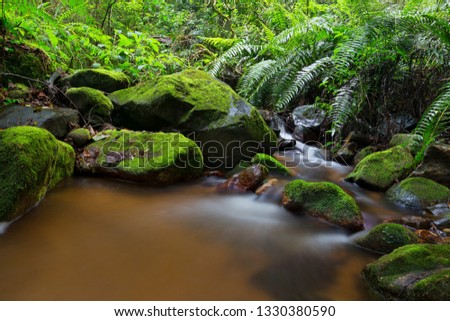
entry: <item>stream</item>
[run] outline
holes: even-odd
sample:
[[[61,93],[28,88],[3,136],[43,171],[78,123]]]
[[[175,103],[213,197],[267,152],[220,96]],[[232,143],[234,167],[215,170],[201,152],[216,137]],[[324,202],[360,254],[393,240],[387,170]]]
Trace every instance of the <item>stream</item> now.
[[[196,181],[158,189],[132,183],[100,178],[73,177],[48,194],[41,204],[9,227],[0,238],[0,300],[369,300],[374,299],[359,274],[365,265],[375,260],[378,256],[351,245],[353,236],[344,230],[311,217],[289,213],[280,205],[282,186],[288,181],[280,179],[277,187],[260,197],[250,194],[229,194],[217,191],[216,185],[224,179],[209,177]],[[296,150],[282,153],[277,156],[294,170],[297,177],[311,181],[329,181],[337,183],[356,199],[363,213],[367,229],[388,217],[402,216],[402,209],[384,200],[383,194],[365,190],[342,180],[352,168],[321,159],[319,149],[298,143]]]

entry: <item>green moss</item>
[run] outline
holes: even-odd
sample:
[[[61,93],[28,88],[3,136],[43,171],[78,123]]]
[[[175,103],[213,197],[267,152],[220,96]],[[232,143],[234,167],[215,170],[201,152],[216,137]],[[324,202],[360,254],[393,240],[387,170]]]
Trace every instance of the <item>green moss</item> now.
[[[359,208],[354,199],[338,186],[332,183],[326,182],[308,182],[301,180],[294,180],[286,185],[284,189],[284,198],[283,203],[286,208],[293,211],[304,211],[311,215],[321,217],[334,224],[353,230],[361,230],[363,227],[363,219]]]
[[[362,160],[366,157],[376,152],[377,150],[377,148],[373,146],[369,146],[360,150],[355,157],[353,162],[356,165]]]
[[[104,122],[110,120],[110,115],[113,109],[112,102],[100,91],[92,88],[86,87],[81,87],[77,88],[71,88],[67,90],[66,94],[69,99],[77,106],[78,110],[82,113],[85,118],[94,123]]]
[[[407,149],[414,155],[420,151],[423,143],[423,140],[422,136],[414,134],[395,134],[391,139],[388,146],[392,147],[397,146],[401,146]]]
[[[395,202],[409,207],[418,208],[424,208],[442,203],[447,203],[450,199],[450,189],[429,179],[417,177],[413,177],[404,180],[398,184],[391,187],[386,194],[389,199]]]
[[[87,144],[91,139],[91,135],[89,130],[85,128],[79,128],[71,131],[67,136],[67,138],[70,138],[75,146],[81,147]]]
[[[364,276],[374,290],[381,293],[388,298],[407,299],[411,300],[418,299],[436,299],[441,300],[449,297],[448,286],[445,291],[434,292],[433,290],[439,288],[448,283],[448,271],[450,268],[450,246],[446,244],[437,245],[435,244],[419,244],[415,245],[409,245],[398,248],[391,253],[382,257],[375,262],[366,266],[363,271]]]
[[[364,158],[346,178],[346,180],[356,183],[364,187],[376,190],[385,191],[398,180],[402,179],[410,173],[413,169],[414,159],[409,151],[401,146],[399,146],[383,151],[374,153]]]
[[[391,252],[395,249],[405,245],[418,243],[419,241],[418,237],[410,230],[403,226],[399,224],[388,223],[384,223],[379,225],[375,227],[365,236],[356,240],[355,243],[360,246],[376,252],[386,254]]]
[[[96,89],[110,93],[118,90],[126,88],[130,86],[130,79],[124,73],[116,71],[101,69],[80,69],[82,70],[77,70],[74,74],[64,79],[63,82],[69,82],[72,87],[88,87]]]
[[[73,173],[75,156],[72,147],[55,139],[48,131],[39,128],[26,126],[18,126],[0,132],[0,192],[2,196],[0,200],[0,221],[10,221],[23,214],[41,200],[48,190],[52,189],[60,181]]]
[[[99,173],[131,180],[144,182],[154,185],[166,185],[180,180],[197,177],[203,172],[203,159],[200,149],[193,141],[178,133],[153,133],[141,132],[108,130],[98,134],[105,138],[86,146],[85,151],[95,151],[97,155],[94,160],[87,158],[82,158],[79,164],[81,171],[93,173]]]
[[[290,176],[292,175],[291,171],[285,166],[282,164],[275,158],[271,156],[266,154],[258,153],[252,158],[251,162],[254,164],[261,164],[267,167],[268,168],[270,173],[281,175]]]

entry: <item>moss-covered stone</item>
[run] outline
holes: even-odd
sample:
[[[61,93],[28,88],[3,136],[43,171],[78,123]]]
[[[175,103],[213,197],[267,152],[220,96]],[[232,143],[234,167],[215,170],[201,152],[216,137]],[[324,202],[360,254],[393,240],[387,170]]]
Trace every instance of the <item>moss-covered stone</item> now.
[[[408,178],[390,188],[386,194],[389,199],[394,202],[412,208],[423,209],[441,203],[446,203],[450,201],[450,189],[429,179],[417,177],[411,177],[413,178]]]
[[[261,164],[267,167],[270,173],[273,174],[279,175],[290,176],[293,174],[292,173],[288,168],[275,158],[269,155],[261,153],[258,153],[252,158],[251,163],[254,164]]]
[[[110,121],[110,116],[113,109],[113,106],[111,102],[101,91],[87,87],[80,87],[78,88],[71,88],[67,90],[66,95],[77,107],[78,110],[82,113],[83,117],[91,123],[96,124],[100,124],[105,122]]]
[[[52,63],[48,55],[43,51],[41,49],[24,44],[7,43],[8,51],[4,47],[2,60],[0,63],[0,69],[4,72],[41,80],[46,80],[53,69]],[[0,75],[1,83],[6,86],[8,82],[21,83],[27,84],[28,80],[20,77],[16,77],[12,75],[4,76],[6,75]]]
[[[11,221],[22,215],[42,200],[47,192],[56,186],[56,184],[73,173],[75,158],[73,148],[67,144],[56,140],[54,136],[46,130],[29,126],[19,126],[0,131],[0,221]]]
[[[434,143],[429,146],[425,154],[423,162],[418,166],[412,174],[412,176],[421,177],[431,179],[436,182],[446,186],[450,188],[450,144]]]
[[[421,244],[419,245],[410,245],[404,246],[395,250],[391,253],[382,257],[375,262],[366,266],[363,271],[363,275],[371,287],[386,299],[417,300],[450,300],[450,246],[446,244],[439,245]]]
[[[232,170],[228,171],[225,176],[228,178],[232,177],[234,175],[239,173],[252,165],[252,163],[248,161],[241,161],[240,163],[235,166]]]
[[[196,70],[186,70],[180,73],[159,77],[146,83],[127,89],[115,92],[109,96],[116,108],[117,117],[115,119],[119,125],[136,130],[170,130],[176,128],[193,139],[201,146],[205,159],[205,164],[211,168],[231,169],[242,160],[250,160],[255,153],[264,151],[270,154],[276,147],[276,137],[274,133],[267,125],[256,109],[247,103],[232,90],[229,86],[204,72]]]
[[[397,181],[407,176],[413,169],[414,159],[409,150],[399,146],[383,151],[374,153],[364,158],[346,178],[349,182],[354,182],[363,187],[375,190],[385,191]]]
[[[28,97],[29,93],[29,87],[23,84],[19,83],[13,85],[13,87],[9,86],[7,93],[8,93],[8,98],[17,99],[24,99]]]
[[[375,227],[366,235],[362,237],[355,240],[355,243],[360,246],[379,253],[387,254],[400,247],[406,245],[419,243],[418,237],[409,229],[399,224],[389,223],[385,223],[379,225]]]
[[[69,87],[88,87],[103,91],[109,93],[119,90],[124,89],[130,86],[130,80],[128,76],[121,72],[109,70],[101,69],[82,69],[78,70],[72,75],[63,79],[62,82],[71,86]]]
[[[77,128],[79,129],[75,129],[68,134],[67,138],[71,140],[73,144],[77,147],[82,147],[86,145],[91,139],[92,138],[89,130],[85,128]]]
[[[423,143],[423,139],[422,136],[414,134],[395,134],[391,139],[389,143],[389,147],[401,146],[407,149],[414,155],[418,153],[421,149]]]
[[[353,164],[356,165],[360,163],[364,158],[376,152],[377,150],[377,148],[373,146],[367,146],[359,151],[356,155],[353,161]]]
[[[143,132],[107,130],[93,137],[94,142],[85,147],[77,159],[77,167],[82,173],[98,174],[145,183],[155,186],[167,185],[179,181],[197,177],[202,174],[203,166],[203,159],[200,149],[193,141],[178,133],[151,133]]]
[[[284,189],[283,205],[290,211],[299,212],[304,212],[310,215],[320,217],[333,224],[338,225],[353,231],[363,230],[363,219],[359,208],[354,199],[338,186],[332,183],[326,182],[308,182],[301,180],[294,180],[286,185]]]

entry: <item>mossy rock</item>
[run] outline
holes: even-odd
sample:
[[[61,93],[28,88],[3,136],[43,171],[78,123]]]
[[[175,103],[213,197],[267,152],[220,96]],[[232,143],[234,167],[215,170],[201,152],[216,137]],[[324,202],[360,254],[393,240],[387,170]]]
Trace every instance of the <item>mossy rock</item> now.
[[[80,69],[82,70],[77,70],[74,74],[63,79],[62,80],[63,85],[67,84],[71,87],[88,87],[103,91],[109,93],[119,90],[124,89],[130,86],[130,80],[128,76],[121,72],[103,69]]]
[[[378,253],[387,254],[400,247],[406,245],[419,243],[418,237],[409,229],[400,224],[388,223],[384,223],[375,227],[366,235],[355,240],[355,244]]]
[[[202,149],[205,159],[205,165],[212,169],[231,169],[242,160],[249,160],[258,152],[265,152],[271,154],[275,151],[277,142],[275,133],[267,125],[257,110],[246,102],[226,84],[218,80],[207,73],[196,70],[185,70],[183,72],[159,77],[146,83],[113,93],[109,96],[114,104],[116,116],[114,118],[117,124],[130,129],[155,131],[177,129],[197,142]]]
[[[354,199],[338,186],[332,183],[326,182],[308,182],[301,180],[295,180],[284,186],[284,192],[283,203],[284,207],[291,211],[298,212],[304,212],[310,215],[322,218],[331,223],[353,231],[363,230],[363,218],[359,208]]]
[[[233,175],[238,174],[242,171],[251,166],[252,166],[252,162],[248,161],[241,161],[231,170],[227,172],[225,176],[228,178],[232,177]]]
[[[373,146],[367,146],[359,151],[356,155],[353,160],[353,164],[356,165],[360,163],[364,158],[376,152],[377,152],[377,148]]]
[[[53,188],[63,179],[72,175],[74,168],[75,156],[73,148],[69,145],[59,141],[50,133],[46,130],[29,126],[19,126],[0,131],[0,191],[1,195],[0,202],[0,221],[12,221],[25,213],[43,199],[47,192]]]
[[[9,87],[7,91],[8,97],[8,98],[15,99],[22,99],[22,100],[28,97],[30,88],[27,86],[23,84],[19,83],[13,85],[13,87]]]
[[[24,44],[15,44],[7,42],[5,47],[2,51],[4,56],[0,64],[1,71],[18,75],[34,79],[43,80],[47,79],[49,74],[53,71],[53,65],[48,55],[41,49]],[[6,86],[10,82],[28,84],[28,80],[20,77],[12,76],[0,76],[1,83]]]
[[[412,176],[421,177],[431,179],[436,182],[446,186],[450,188],[450,144],[434,143],[429,146],[425,153],[423,162],[418,166],[412,174]]]
[[[439,300],[446,301],[450,300],[450,245],[444,244],[440,245],[430,244],[419,244],[415,245],[409,245],[398,248],[391,253],[383,256],[375,262],[366,266],[362,272],[364,277],[373,290],[381,294],[384,299],[415,300],[430,300],[434,301]]]
[[[77,167],[80,172],[84,173],[97,174],[145,183],[155,186],[168,185],[179,181],[191,179],[200,176],[203,170],[203,161],[201,150],[193,141],[178,133],[160,133],[137,132],[125,130],[107,130],[93,137],[94,142],[85,147],[77,158]]]
[[[292,173],[288,168],[275,158],[269,155],[261,153],[258,153],[252,158],[251,163],[254,164],[261,164],[265,166],[269,171],[269,173],[277,175],[290,176],[292,175]]]
[[[421,149],[423,144],[423,140],[422,136],[414,134],[395,134],[391,139],[389,143],[389,147],[401,146],[409,150],[412,154],[412,155],[416,155]]]
[[[68,134],[67,138],[71,140],[73,144],[77,147],[82,147],[86,145],[92,138],[89,130],[85,128],[77,128],[79,129],[75,129]]]
[[[364,158],[345,179],[351,182],[355,182],[359,185],[366,188],[381,191],[385,191],[397,181],[398,181],[410,174],[413,169],[414,159],[410,152],[403,147],[397,146],[384,151],[376,152]]]
[[[450,189],[429,179],[417,177],[411,177],[413,178],[408,178],[390,188],[386,194],[390,200],[398,204],[413,208],[422,209],[438,204],[450,202]]]
[[[110,121],[110,116],[113,109],[113,106],[110,100],[100,91],[92,88],[86,87],[81,87],[77,88],[71,88],[67,90],[66,95],[76,106],[86,120],[93,124],[99,124]]]

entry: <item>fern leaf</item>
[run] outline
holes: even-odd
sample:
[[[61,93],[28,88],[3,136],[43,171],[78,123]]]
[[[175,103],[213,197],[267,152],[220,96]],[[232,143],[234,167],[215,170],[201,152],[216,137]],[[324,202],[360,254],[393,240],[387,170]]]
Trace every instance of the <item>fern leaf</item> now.
[[[354,78],[346,85],[339,89],[337,93],[332,104],[332,111],[331,115],[332,121],[332,132],[331,130],[332,137],[342,129],[343,125],[347,122],[349,118],[353,116],[356,112],[355,103],[354,105],[355,98],[354,93],[359,81],[357,78]]]

